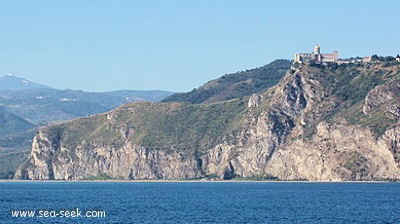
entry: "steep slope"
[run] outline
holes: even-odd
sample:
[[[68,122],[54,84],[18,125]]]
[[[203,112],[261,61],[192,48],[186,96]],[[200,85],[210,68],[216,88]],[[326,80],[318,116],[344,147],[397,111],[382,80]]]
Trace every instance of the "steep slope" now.
[[[366,64],[330,65],[295,65],[278,84],[261,94],[254,94],[250,97],[208,104],[164,103],[139,103],[127,104],[108,113],[59,125],[43,128],[36,135],[28,161],[19,167],[16,178],[29,179],[57,179],[74,180],[97,177],[106,177],[120,179],[177,179],[211,177],[230,179],[235,177],[265,179],[331,181],[332,180],[378,180],[399,178],[399,159],[398,155],[400,126],[398,121],[400,108],[400,66],[396,63],[375,63]]]
[[[202,103],[207,103],[218,102],[251,95],[251,94],[265,91],[268,88],[278,83],[278,82],[290,67],[292,61],[286,60],[275,60],[269,64],[258,68],[232,74],[228,74],[217,79],[208,82],[202,86],[187,93],[177,93],[163,100],[163,102],[179,102]]]

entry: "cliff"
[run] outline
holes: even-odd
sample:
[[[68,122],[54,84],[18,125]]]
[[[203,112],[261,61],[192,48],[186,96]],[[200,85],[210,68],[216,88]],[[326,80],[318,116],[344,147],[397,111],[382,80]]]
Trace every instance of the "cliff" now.
[[[379,180],[399,178],[399,159],[398,154],[400,130],[399,120],[400,112],[400,104],[399,65],[395,63],[376,63],[371,64],[325,65],[296,65],[290,69],[278,84],[261,93],[238,99],[207,104],[171,103],[133,103],[124,105],[110,112],[59,125],[41,128],[35,136],[29,160],[20,166],[15,177],[21,179],[47,179],[76,180],[104,176],[117,179],[181,179],[211,177],[218,177],[222,179],[243,178],[324,181],[359,180]]]

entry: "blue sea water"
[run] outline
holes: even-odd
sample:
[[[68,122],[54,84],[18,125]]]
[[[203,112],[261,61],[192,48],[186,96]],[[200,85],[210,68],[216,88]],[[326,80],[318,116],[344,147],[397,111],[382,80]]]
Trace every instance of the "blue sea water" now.
[[[400,223],[400,184],[396,183],[318,183],[296,182],[151,182],[147,183],[137,182],[0,182],[0,223]],[[55,215],[61,211],[77,211],[105,211],[105,217],[38,217],[38,212],[48,211]],[[18,210],[30,210],[35,211],[35,217],[31,218],[12,217],[12,212]]]

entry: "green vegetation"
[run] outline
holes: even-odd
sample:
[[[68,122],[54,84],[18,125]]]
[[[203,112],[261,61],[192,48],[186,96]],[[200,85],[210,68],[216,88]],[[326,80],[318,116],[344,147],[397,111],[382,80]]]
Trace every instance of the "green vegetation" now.
[[[237,99],[237,101],[218,103],[206,105],[183,105],[172,113],[155,113],[151,111],[141,114],[141,118],[137,120],[141,125],[132,128],[139,130],[132,137],[134,141],[150,148],[160,148],[173,146],[179,149],[203,150],[208,149],[225,140],[229,140],[228,138],[235,130],[238,118],[244,108],[244,102]]]
[[[396,59],[395,57],[389,56],[379,56],[375,54],[373,56],[372,54],[371,61],[387,62],[395,61]]]
[[[93,176],[89,176],[82,179],[85,180],[92,181],[101,180],[108,180],[112,179],[111,177],[105,174],[101,174],[99,175]]]
[[[237,175],[231,180],[242,181],[279,181],[279,178],[275,176],[268,174],[266,175],[258,175],[250,177],[242,177]]]
[[[357,152],[353,152],[351,155],[347,155],[346,157],[347,159],[344,164],[344,167],[354,172],[359,172],[359,170],[363,163],[367,161],[367,159],[361,154]]]
[[[367,115],[362,112],[362,108],[360,107],[358,111],[351,113],[350,113],[346,116],[347,120],[350,124],[360,124],[365,127],[368,127],[372,129],[376,135],[376,137],[378,137],[385,133],[385,131],[389,128],[393,127],[393,126],[396,122],[396,120],[387,113],[385,112],[384,108],[381,108],[381,110],[377,110]]]
[[[337,97],[341,101],[343,101],[351,105],[363,99],[369,91],[384,81],[381,78],[385,71],[379,69],[371,71],[369,69],[365,69],[361,63],[355,63],[351,64],[343,64],[339,65],[335,64],[323,65],[319,65],[319,70],[314,70],[317,79],[321,82],[324,88],[330,96]]]
[[[23,151],[25,152],[20,152],[4,154],[0,154],[0,179],[12,179],[14,175],[14,173],[20,164],[26,159],[29,152],[27,151]]]
[[[382,62],[378,61],[373,63],[328,64],[326,65],[320,64],[316,64],[312,66],[304,66],[301,68],[304,73],[312,76],[311,78],[315,79],[322,84],[325,94],[321,102],[315,110],[319,114],[307,114],[304,137],[309,138],[313,136],[316,131],[316,125],[323,120],[331,123],[336,118],[340,117],[345,118],[350,124],[359,125],[371,128],[375,132],[378,137],[385,132],[387,128],[392,127],[395,122],[394,118],[385,112],[387,104],[367,115],[363,114],[363,109],[364,101],[368,93],[374,88],[379,85],[389,85],[396,83],[400,80],[398,63],[387,64],[387,62]]]
[[[276,60],[267,65],[258,68],[232,74],[227,74],[220,78],[208,82],[202,86],[187,93],[174,94],[162,101],[165,102],[179,102],[202,103],[218,102],[248,96],[252,94],[264,91],[268,88],[278,83],[278,82],[285,74],[289,70],[292,62],[288,60]]]
[[[356,180],[360,178],[361,178],[368,173],[368,168],[365,164],[368,160],[359,152],[354,151],[349,154],[347,153],[343,153],[346,155],[342,155],[347,159],[344,162],[343,166],[350,171],[351,171],[351,179]]]
[[[210,174],[208,175],[202,176],[191,178],[184,179],[184,180],[191,181],[206,180],[220,180],[220,177],[218,175],[214,174]]]
[[[240,100],[234,100],[225,102],[210,104],[155,103],[137,103],[125,105],[114,112],[108,118],[106,114],[77,120],[67,124],[63,124],[49,127],[50,138],[57,143],[59,139],[63,139],[63,144],[70,148],[74,148],[80,145],[84,147],[90,147],[90,145],[102,145],[116,149],[120,148],[125,140],[129,139],[135,143],[150,149],[175,149],[199,156],[207,150],[224,141],[233,141],[236,134],[240,129],[242,114],[246,107],[244,101]]]
[[[215,180],[219,179],[219,176],[215,174],[208,174],[210,175],[206,175],[205,178],[210,179],[214,179]]]

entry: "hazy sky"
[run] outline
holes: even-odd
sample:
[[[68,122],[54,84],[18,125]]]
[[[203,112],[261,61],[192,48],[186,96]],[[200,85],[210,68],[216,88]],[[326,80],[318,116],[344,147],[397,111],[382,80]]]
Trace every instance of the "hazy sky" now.
[[[175,1],[93,0],[65,0],[29,1],[12,0],[0,2],[0,74],[12,73],[30,80],[58,88],[80,89],[90,91],[106,91],[122,89],[156,89],[176,91],[187,91],[199,86],[205,82],[225,74],[261,66],[279,58],[292,59],[296,52],[312,52],[314,44],[320,44],[322,52],[330,53],[334,50],[339,50],[339,57],[364,56],[373,54],[384,55],[395,55],[400,53],[400,27],[399,23],[400,1],[396,0],[374,1],[325,1],[321,0],[315,1],[257,1],[253,0],[234,1],[198,0]]]

